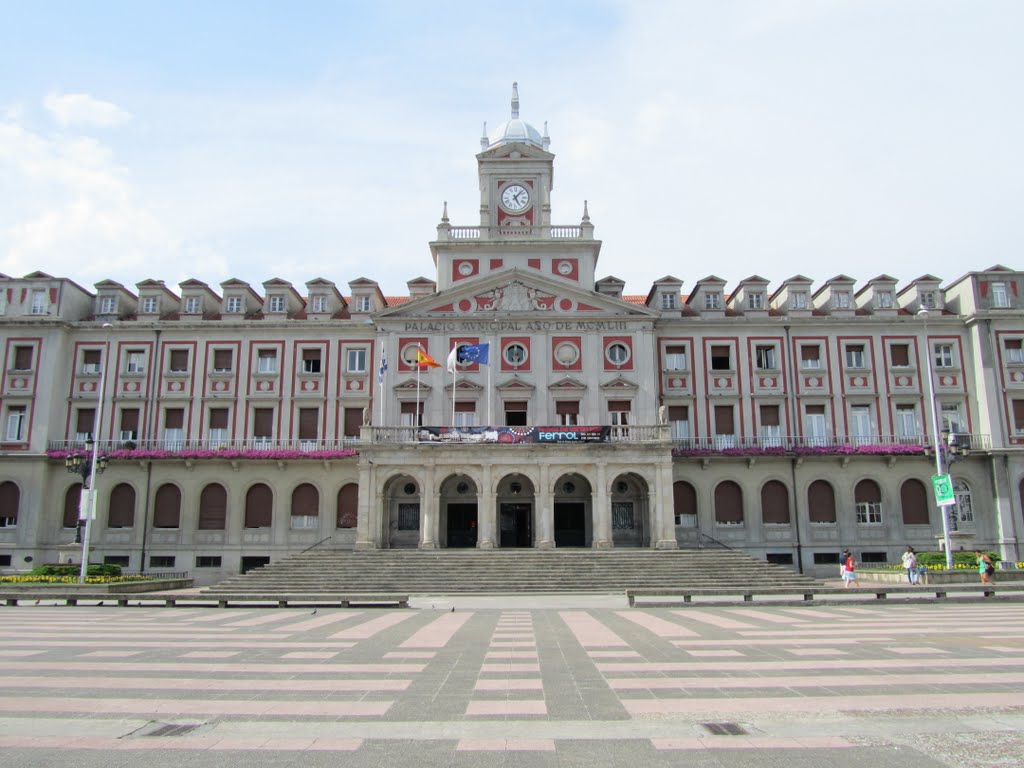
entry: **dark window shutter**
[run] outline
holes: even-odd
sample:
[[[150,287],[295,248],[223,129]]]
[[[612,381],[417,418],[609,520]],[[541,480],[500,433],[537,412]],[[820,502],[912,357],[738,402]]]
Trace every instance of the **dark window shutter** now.
[[[893,344],[890,348],[891,361],[893,366],[909,366],[909,346],[906,344]]]
[[[901,487],[901,503],[903,523],[907,525],[929,525],[929,505],[928,496],[924,484],[916,479],[908,479]]]
[[[315,486],[307,482],[296,487],[292,493],[291,506],[291,516],[318,516],[319,512],[319,493]]]
[[[688,421],[688,406],[669,406],[668,411],[668,417],[669,421]]]
[[[299,432],[298,436],[300,440],[316,440],[318,437],[318,432],[319,408],[299,408]]]
[[[0,518],[5,518],[17,522],[20,503],[20,490],[14,482],[6,481],[0,484]]]
[[[135,408],[126,408],[121,411],[120,420],[120,427],[121,431],[129,431],[138,434],[139,416],[139,409]]]
[[[683,481],[678,481],[673,484],[673,500],[674,514],[679,515],[684,514],[697,515],[697,500],[695,488],[690,483]]]
[[[83,363],[86,365],[99,365],[101,362],[101,350],[85,350],[83,354]]]
[[[790,520],[788,493],[786,486],[778,481],[769,481],[761,488],[761,501],[763,522],[767,524],[788,524]]]
[[[80,482],[68,488],[64,497],[63,522],[63,527],[68,528],[74,528],[78,525],[82,485]]]
[[[338,493],[336,522],[337,528],[355,528],[357,525],[358,511],[358,485],[354,483],[350,483],[343,486]]]
[[[14,369],[20,371],[31,370],[33,358],[33,347],[25,346],[20,346],[15,348],[15,360]]]
[[[578,415],[580,411],[578,401],[556,401],[556,415]]]
[[[169,483],[161,486],[157,491],[155,495],[153,524],[155,528],[178,528],[180,524],[181,494],[180,489],[174,485]]]
[[[729,523],[738,523],[744,520],[742,492],[738,484],[731,481],[725,481],[716,486],[714,494],[715,504],[715,516],[716,522]]]
[[[230,349],[218,349],[214,351],[214,370],[229,371],[233,369],[233,351]]]
[[[184,408],[169,408],[165,410],[165,429],[182,429],[184,424]]]
[[[226,529],[227,503],[227,494],[223,486],[217,483],[212,483],[205,486],[200,494],[198,530],[222,530]]]
[[[855,503],[881,503],[881,493],[878,484],[872,480],[867,479],[859,481],[855,489]]]
[[[809,518],[810,522],[827,523],[836,523],[835,493],[831,484],[823,480],[816,480],[808,487],[808,496]]]
[[[111,492],[108,513],[108,528],[133,528],[136,495],[134,488],[125,482],[116,486]]]
[[[212,408],[209,412],[209,427],[212,429],[228,429],[229,409],[225,408]]]
[[[1024,400],[1013,400],[1013,409],[1014,425],[1016,430],[1024,430]]]
[[[272,524],[273,495],[270,488],[264,484],[256,484],[250,488],[246,495],[244,528],[269,528]]]
[[[359,437],[363,419],[363,409],[359,408],[346,408],[344,411],[344,436],[349,437]]]
[[[254,408],[253,427],[253,436],[260,438],[270,438],[273,434],[273,422],[274,410],[270,408]]]
[[[76,432],[83,433],[93,434],[94,428],[96,411],[92,408],[82,408],[77,411]]]
[[[175,349],[170,351],[170,371],[175,372],[184,372],[188,370],[189,351],[185,349]]]
[[[820,358],[820,348],[815,345],[803,345],[800,347],[801,359],[802,361],[817,360]]]
[[[764,405],[760,407],[760,422],[762,426],[779,426],[780,420],[779,406],[775,405]]]
[[[504,412],[528,412],[528,401],[506,401],[504,404]],[[609,406],[611,410],[611,403]]]
[[[715,406],[714,410],[715,420],[715,434],[722,435],[731,435],[735,434],[734,421],[734,410],[733,406]]]
[[[825,415],[825,405],[806,405],[806,413],[809,415]]]

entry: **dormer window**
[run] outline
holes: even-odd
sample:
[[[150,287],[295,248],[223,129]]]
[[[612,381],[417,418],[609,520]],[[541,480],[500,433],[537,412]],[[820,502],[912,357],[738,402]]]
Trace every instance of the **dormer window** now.
[[[664,310],[673,310],[677,307],[676,295],[671,293],[666,293],[661,295],[661,308]]]
[[[49,300],[46,290],[33,290],[31,297],[31,309],[30,311],[32,315],[42,315],[49,314]]]
[[[281,313],[285,312],[285,297],[280,295],[271,295],[268,300],[268,311],[272,313]]]
[[[370,312],[372,307],[371,302],[371,296],[360,296],[356,298],[357,312]]]
[[[159,310],[159,298],[154,296],[150,296],[142,298],[141,312],[144,314],[156,314]]]
[[[877,293],[877,307],[880,309],[890,309],[894,306],[892,293],[888,291]]]
[[[762,310],[764,307],[764,295],[760,293],[750,293],[747,298],[747,305],[749,310]]]
[[[796,292],[792,294],[791,307],[795,310],[803,310],[807,308],[808,304],[808,295],[804,292]]]
[[[117,297],[113,296],[105,296],[100,299],[100,315],[112,315],[117,313]]]
[[[920,304],[922,308],[931,310],[936,308],[936,295],[934,291],[922,291],[920,294]]]
[[[315,295],[310,298],[310,311],[313,313],[327,313],[327,296],[323,295]]]
[[[1006,308],[1010,306],[1006,283],[1002,282],[990,282],[992,301],[992,307],[997,308]]]
[[[834,307],[837,309],[846,309],[850,308],[850,296],[848,292],[843,291],[834,293]]]
[[[226,298],[225,305],[225,312],[231,314],[240,314],[243,310],[243,304],[242,297],[238,296],[230,296]]]
[[[185,314],[201,314],[202,302],[200,297],[189,297],[185,299],[184,310]]]
[[[722,306],[722,297],[720,293],[714,292],[716,293],[706,293],[704,296],[704,308],[710,310],[719,310]]]

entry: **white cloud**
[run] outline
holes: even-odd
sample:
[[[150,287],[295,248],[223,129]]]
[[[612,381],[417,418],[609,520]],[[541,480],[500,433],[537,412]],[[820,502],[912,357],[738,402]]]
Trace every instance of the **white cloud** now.
[[[119,125],[129,121],[132,115],[111,102],[100,100],[86,94],[71,94],[51,93],[45,98],[44,105],[60,124],[65,127],[80,124],[108,127]]]

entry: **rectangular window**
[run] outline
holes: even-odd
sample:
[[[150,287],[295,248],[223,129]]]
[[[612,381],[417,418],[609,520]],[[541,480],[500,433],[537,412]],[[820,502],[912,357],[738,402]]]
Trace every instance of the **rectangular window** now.
[[[808,306],[808,297],[805,292],[799,291],[801,292],[793,292],[791,300],[791,308],[795,310],[805,310]]]
[[[889,349],[890,353],[890,362],[893,367],[909,367],[910,363],[909,348],[908,344],[899,343],[901,344],[892,344]]]
[[[100,310],[99,314],[104,315],[112,315],[117,313],[117,303],[118,305],[117,297],[105,296],[100,299]]]
[[[413,402],[401,402],[400,425],[405,427],[422,426],[423,403],[419,402],[419,410],[418,419],[416,409],[417,403]]]
[[[269,297],[268,306],[268,311],[272,313],[281,313],[285,312],[286,306],[285,297],[280,295],[273,295]]]
[[[759,415],[760,419],[759,430],[760,442],[763,447],[778,447],[782,446],[782,434],[780,416],[780,407],[777,405],[763,405],[759,407]]]
[[[321,373],[321,351],[318,347],[311,349],[302,349],[302,372],[308,374],[317,374]]]
[[[189,350],[185,349],[174,349],[170,351],[169,360],[169,372],[174,373],[187,373],[189,368]]]
[[[298,437],[302,444],[303,450],[311,450],[315,448],[316,442],[319,436],[319,408],[299,408],[299,422]]]
[[[79,408],[76,413],[76,442],[85,442],[92,439],[93,435],[96,413],[95,408]]]
[[[141,312],[144,314],[156,314],[159,310],[159,297],[147,296],[142,299],[141,306]]]
[[[180,450],[184,445],[184,408],[166,408],[164,415],[164,439],[165,449],[170,450]]]
[[[231,314],[240,314],[243,310],[243,301],[241,296],[230,296],[225,299],[225,312]]]
[[[952,434],[966,433],[966,428],[962,418],[960,405],[956,403],[940,403],[941,425],[941,429],[947,431]]]
[[[922,291],[920,294],[920,304],[922,308],[931,310],[936,308],[936,295],[934,291]]]
[[[126,408],[121,410],[120,419],[120,438],[121,442],[136,441],[138,438],[139,418],[140,412],[138,408]]]
[[[851,418],[850,435],[853,443],[857,445],[868,444],[872,442],[873,433],[871,419],[871,410],[869,406],[853,406],[851,409]]]
[[[1007,288],[1007,284],[1002,282],[990,282],[992,307],[997,308],[1006,308],[1010,306]]]
[[[759,345],[755,347],[755,362],[757,370],[777,370],[776,347],[768,345]]]
[[[273,349],[260,349],[257,354],[257,372],[263,374],[273,374],[277,372],[277,352]]]
[[[760,293],[752,293],[748,295],[748,309],[755,310],[760,310],[764,308],[764,294]]]
[[[18,371],[31,371],[33,367],[33,358],[34,348],[30,346],[16,346],[14,352],[14,363],[13,370]]]
[[[865,348],[863,344],[849,344],[845,350],[847,368],[866,368]]]
[[[145,372],[145,355],[144,351],[138,350],[128,350],[126,353],[126,373],[133,374],[140,374]]]
[[[671,310],[676,308],[676,294],[665,293],[661,295],[661,308],[664,310]]]
[[[357,311],[360,312],[370,312],[372,308],[371,296],[362,296],[356,297]]]
[[[825,409],[825,405],[807,405],[805,408],[804,429],[805,437],[807,444],[813,446],[826,446],[828,438]]]
[[[1016,399],[1012,401],[1012,405],[1014,428],[1015,434],[1019,435],[1024,434],[1024,400]]]
[[[895,416],[895,424],[897,437],[904,441],[909,441],[918,437],[920,432],[917,421],[916,414],[916,409],[914,405],[897,405]]]
[[[951,344],[936,344],[934,347],[934,353],[933,360],[936,368],[954,368],[953,348]]]
[[[228,432],[229,408],[212,408],[209,410],[208,423],[208,438],[211,443],[218,446],[227,443],[229,439]]]
[[[150,568],[160,568],[173,569],[175,565],[176,559],[174,555],[152,555],[150,558]]]
[[[229,349],[215,349],[213,357],[213,371],[216,373],[230,373],[233,369],[233,350]]]
[[[475,427],[476,403],[472,401],[456,401],[455,406],[455,427]]]
[[[688,351],[686,345],[670,345],[665,348],[665,369],[669,371],[682,371],[688,369]]]
[[[846,309],[850,308],[850,294],[845,291],[839,291],[834,294],[834,307],[837,309]]]
[[[573,426],[579,424],[579,413],[580,409],[578,401],[556,401],[555,405],[557,420],[557,424],[565,426]]]
[[[269,442],[273,437],[273,429],[274,409],[270,408],[255,408],[253,412],[253,438],[258,442]]]
[[[720,405],[714,407],[714,413],[715,447],[720,449],[735,447],[736,440],[734,420],[734,409],[732,405]]]
[[[688,406],[682,405],[668,406],[668,419],[671,429],[671,435],[673,440],[688,440],[691,436]]]
[[[100,350],[84,350],[83,357],[82,374],[97,374],[101,373],[101,366],[102,354]]]
[[[185,299],[184,308],[184,312],[187,314],[200,314],[202,310],[202,302],[201,297],[189,297]]]
[[[310,300],[310,312],[315,313],[325,313],[328,311],[327,306],[327,296],[323,295],[313,295]]]
[[[722,294],[715,292],[705,293],[704,298],[704,308],[710,310],[716,310],[721,309],[722,303]]]
[[[608,401],[608,410],[609,422],[611,426],[612,439],[628,437],[628,426],[631,422],[631,401],[625,400],[621,401]]]
[[[222,558],[219,556],[200,555],[195,557],[195,568],[220,568]]]
[[[345,408],[343,415],[344,420],[343,425],[343,436],[347,438],[359,438],[361,434],[361,429],[363,424],[364,418],[363,408]]]
[[[43,290],[33,290],[31,297],[31,307],[30,311],[32,315],[42,315],[49,314],[50,305],[47,291]]]
[[[348,349],[346,355],[346,370],[350,373],[365,373],[367,369],[367,350],[363,348],[357,348],[355,349]]]
[[[801,345],[800,349],[801,361],[801,369],[817,370],[821,368],[821,357],[820,359],[821,350],[818,345]]]
[[[1019,364],[1024,363],[1024,348],[1022,348],[1022,339],[1006,339],[1004,343],[1006,354],[1006,359],[1008,363],[1015,364]]]
[[[882,524],[881,502],[861,502],[856,504],[856,520],[858,524],[873,525],[878,525]]]
[[[891,292],[887,291],[877,293],[877,307],[880,309],[891,309],[894,305],[893,296]]]
[[[6,432],[5,440],[9,442],[21,442],[25,440],[26,434],[26,406],[10,406],[7,411]]]
[[[419,530],[419,504],[413,503],[400,503],[398,510],[398,521],[397,528],[401,531],[414,531]]]
[[[712,370],[731,370],[731,349],[729,345],[712,345],[711,350],[711,366]]]

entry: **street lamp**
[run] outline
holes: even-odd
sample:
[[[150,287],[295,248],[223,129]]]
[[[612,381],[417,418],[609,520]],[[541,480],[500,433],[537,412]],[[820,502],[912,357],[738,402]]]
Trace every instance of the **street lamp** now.
[[[931,411],[931,418],[933,442],[933,448],[935,456],[935,472],[937,476],[943,476],[943,463],[944,454],[943,447],[940,443],[940,436],[934,390],[932,354],[927,332],[927,324],[929,313],[928,309],[922,309],[917,312],[917,316],[923,320],[926,358],[928,374],[928,395]],[[950,534],[950,521],[948,505],[938,505],[942,519],[944,543],[947,570],[953,570],[953,555]]]
[[[82,479],[83,493],[92,489],[94,474],[102,474],[107,467],[108,459],[106,455],[101,455],[93,460],[95,443],[91,437],[86,443],[86,451],[82,453],[76,452],[69,454],[65,459],[66,470],[70,473],[79,475]],[[91,509],[88,496],[83,496],[80,506],[80,513],[76,533],[75,543],[79,544],[83,543],[82,534],[83,522],[87,521]],[[95,460],[95,473],[93,472]]]
[[[107,457],[98,455],[99,439],[102,429],[105,394],[105,383],[107,372],[110,366],[109,341],[106,341],[104,350],[98,396],[98,404],[94,428],[96,437],[91,443],[91,455],[81,456],[77,452],[66,459],[66,467],[69,472],[77,472],[83,479],[83,495],[88,494],[80,506],[80,528],[83,512],[85,517],[84,533],[82,537],[82,553],[79,583],[86,584],[90,545],[91,525],[96,513],[96,476],[105,470],[107,463]],[[102,328],[107,330],[113,327],[111,323],[103,323]]]

